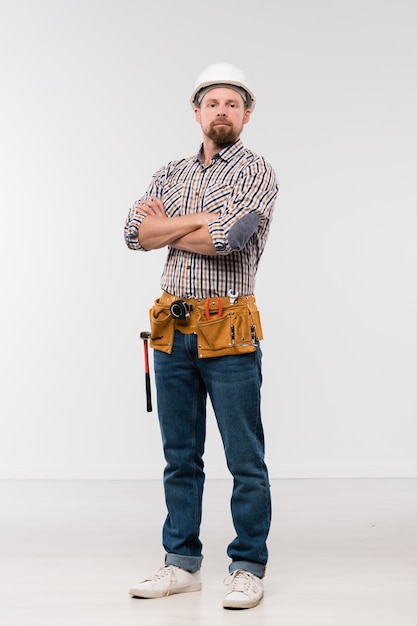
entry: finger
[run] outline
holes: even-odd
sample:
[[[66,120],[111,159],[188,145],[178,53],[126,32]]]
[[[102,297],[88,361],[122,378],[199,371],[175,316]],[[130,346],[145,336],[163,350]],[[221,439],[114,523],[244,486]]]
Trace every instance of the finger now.
[[[166,215],[164,206],[161,199],[154,196],[151,198],[152,204],[152,206],[155,212],[155,215],[157,215],[161,217],[165,217]]]
[[[164,209],[163,203],[162,203],[161,199],[155,196],[152,196],[151,199],[152,204],[154,209],[159,212],[165,212]]]
[[[156,208],[154,204],[151,200],[144,200],[140,203],[140,207],[142,211],[142,212],[148,215],[155,215],[156,213]]]

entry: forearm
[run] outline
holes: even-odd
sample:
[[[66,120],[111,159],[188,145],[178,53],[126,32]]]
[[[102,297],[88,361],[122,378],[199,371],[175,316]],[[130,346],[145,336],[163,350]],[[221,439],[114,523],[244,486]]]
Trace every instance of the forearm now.
[[[207,225],[206,225],[170,243],[170,247],[194,253],[210,256],[217,256],[217,252],[213,244],[212,239],[209,233]]]
[[[149,215],[144,218],[139,229],[139,238],[141,246],[147,250],[158,249],[167,246],[171,246],[174,242],[179,241],[205,226],[206,222],[201,218],[201,214],[196,213],[187,215],[169,218],[162,218]]]

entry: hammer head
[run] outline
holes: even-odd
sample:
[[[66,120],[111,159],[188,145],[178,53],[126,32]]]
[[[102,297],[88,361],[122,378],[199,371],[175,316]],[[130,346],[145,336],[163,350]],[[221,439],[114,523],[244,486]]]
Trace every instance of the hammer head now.
[[[140,337],[141,339],[146,340],[150,338],[150,332],[148,331],[144,331],[140,332]]]

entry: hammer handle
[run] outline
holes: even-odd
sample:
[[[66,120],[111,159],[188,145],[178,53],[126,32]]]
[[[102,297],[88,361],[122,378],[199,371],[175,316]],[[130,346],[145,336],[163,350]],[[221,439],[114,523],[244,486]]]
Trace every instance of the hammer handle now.
[[[143,342],[144,348],[145,375],[146,402],[147,404],[147,412],[152,412],[151,390],[150,377],[149,369],[148,346],[148,340],[145,338]]]
[[[147,408],[147,412],[152,412],[151,390],[150,380],[150,376],[149,372],[146,372],[145,375],[146,396]]]

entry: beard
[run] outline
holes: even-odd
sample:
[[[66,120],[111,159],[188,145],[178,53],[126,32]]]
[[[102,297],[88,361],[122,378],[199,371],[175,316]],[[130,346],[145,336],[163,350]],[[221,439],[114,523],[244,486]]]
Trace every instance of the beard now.
[[[223,126],[219,127],[212,125],[206,133],[208,137],[220,147],[224,147],[233,144],[237,139],[239,135],[233,127],[234,126]]]

